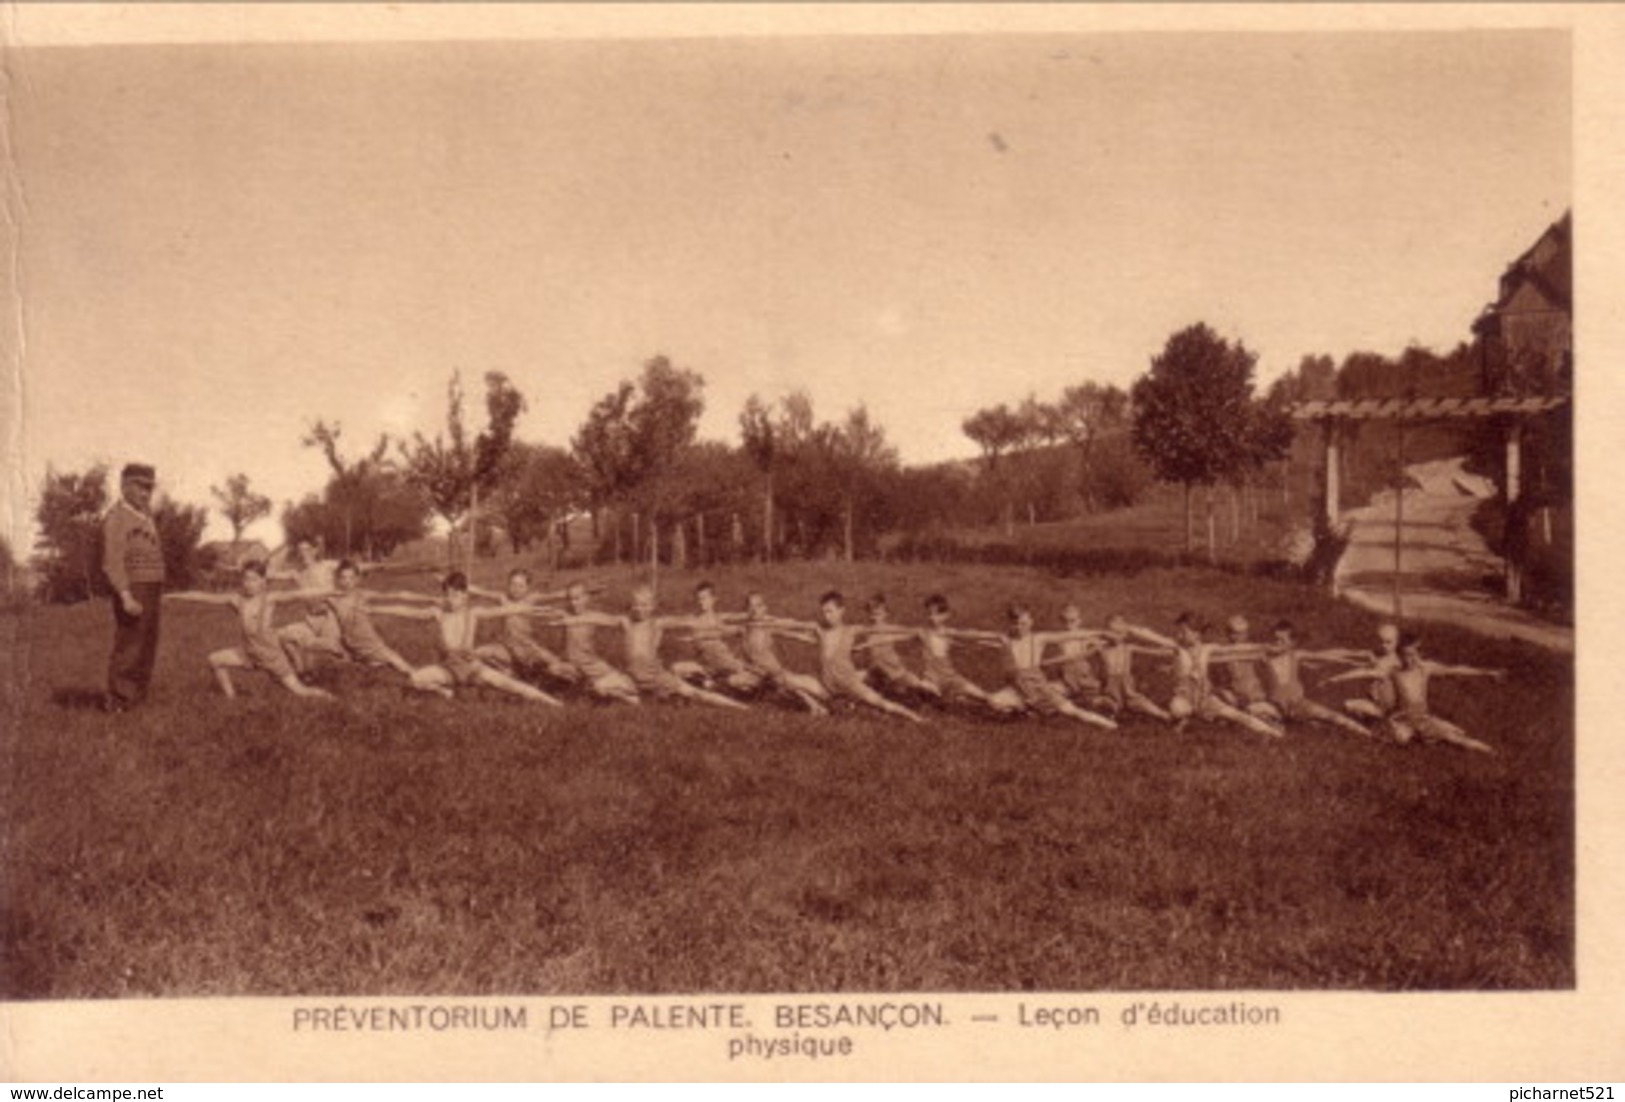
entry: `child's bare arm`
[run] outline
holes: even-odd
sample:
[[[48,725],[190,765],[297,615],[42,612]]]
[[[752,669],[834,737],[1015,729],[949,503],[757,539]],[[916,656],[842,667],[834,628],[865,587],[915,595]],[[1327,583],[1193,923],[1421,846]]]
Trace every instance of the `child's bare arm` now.
[[[388,600],[438,603],[442,599],[439,595],[415,591],[383,591],[367,591],[366,595],[369,600],[379,599]]]
[[[273,603],[278,604],[287,602],[324,600],[338,595],[336,591],[331,589],[311,589],[307,590],[291,590],[271,592],[267,592],[267,599]]]
[[[1506,670],[1461,666],[1428,664],[1428,672],[1433,675],[1476,677],[1483,677],[1502,681],[1506,676]]]
[[[1386,680],[1390,675],[1389,671],[1370,668],[1349,670],[1323,679],[1320,684],[1328,684],[1364,680]]]
[[[1299,660],[1308,663],[1333,663],[1349,665],[1357,665],[1364,661],[1366,656],[1358,657],[1351,657],[1351,652],[1344,649],[1330,649],[1318,651],[1299,651]]]
[[[203,604],[231,605],[237,599],[235,595],[227,593],[211,593],[200,591],[180,591],[176,592],[165,592],[161,599]]]
[[[1145,627],[1137,625],[1126,625],[1126,631],[1132,636],[1166,649],[1177,649],[1178,643],[1172,638]]]
[[[439,610],[417,606],[378,605],[368,604],[367,611],[371,614],[393,616],[403,618],[423,620],[432,620],[436,618]]]
[[[594,611],[557,615],[554,622],[565,626],[588,625],[603,627],[620,627],[625,621],[625,617]]]

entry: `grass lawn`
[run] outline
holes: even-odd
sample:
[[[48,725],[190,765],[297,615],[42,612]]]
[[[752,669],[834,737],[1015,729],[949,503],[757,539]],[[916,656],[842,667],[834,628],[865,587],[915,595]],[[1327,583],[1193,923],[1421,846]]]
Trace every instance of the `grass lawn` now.
[[[1427,633],[1435,657],[1509,668],[1505,684],[1437,682],[1436,707],[1500,750],[1492,757],[1300,730],[1280,742],[1201,724],[1179,733],[1144,723],[1109,734],[1059,720],[1006,723],[938,715],[923,729],[851,713],[824,720],[765,706],[745,716],[679,706],[537,708],[478,689],[453,702],[407,696],[393,676],[339,668],[326,675],[340,702],[303,702],[252,676],[235,703],[214,692],[201,656],[234,638],[233,617],[221,609],[169,605],[154,700],[138,713],[110,718],[89,707],[103,675],[110,614],[102,603],[1,619],[0,868],[0,997],[111,997],[131,995],[1318,988],[1407,989],[1562,988],[1574,985],[1573,672],[1569,660],[1443,628]],[[1182,610],[1297,620],[1307,644],[1368,642],[1376,620],[1298,586],[1193,569],[1071,580],[1020,569],[803,565],[713,572],[727,606],[758,586],[782,614],[809,614],[819,591],[834,584],[856,599],[883,588],[897,617],[913,620],[926,593],[947,591],[962,625],[997,626],[1007,600],[1030,599],[1047,619],[1063,598],[1078,600],[1091,623],[1117,607],[1155,626]],[[384,623],[410,658],[429,658],[429,636],[415,625]],[[694,576],[662,575],[667,604],[683,603]],[[995,665],[967,653],[960,665],[985,682],[997,678]],[[1145,683],[1165,696],[1167,672],[1147,662]],[[618,604],[632,577],[608,577]]]

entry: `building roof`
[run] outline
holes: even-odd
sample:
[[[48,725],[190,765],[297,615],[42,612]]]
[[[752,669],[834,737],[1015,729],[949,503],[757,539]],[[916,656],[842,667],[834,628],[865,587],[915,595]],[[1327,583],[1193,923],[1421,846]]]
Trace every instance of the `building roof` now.
[[[1419,421],[1484,417],[1505,414],[1537,414],[1555,409],[1569,402],[1568,396],[1541,396],[1537,397],[1492,397],[1385,398],[1328,400],[1312,400],[1295,403],[1291,406],[1291,417],[1300,420],[1323,420],[1327,419]]]

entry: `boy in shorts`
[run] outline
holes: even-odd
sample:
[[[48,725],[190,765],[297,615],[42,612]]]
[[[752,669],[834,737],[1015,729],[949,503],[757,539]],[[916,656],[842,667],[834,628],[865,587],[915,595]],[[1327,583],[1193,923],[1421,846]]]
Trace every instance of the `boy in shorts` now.
[[[1162,638],[1147,629],[1130,624],[1120,613],[1108,617],[1105,633],[1096,646],[1101,657],[1104,679],[1100,695],[1089,703],[1092,710],[1116,717],[1132,712],[1173,723],[1173,716],[1137,689],[1132,666],[1135,654],[1172,655],[1172,647],[1155,642]]]
[[[335,572],[336,593],[328,595],[326,602],[337,623],[343,656],[360,664],[372,666],[388,666],[410,679],[415,675],[415,668],[386,643],[371,620],[368,607],[369,593],[360,587],[361,571],[355,563],[347,559],[339,562]],[[420,600],[432,599],[422,594],[408,592],[376,595],[399,600]]]
[[[933,594],[924,601],[929,624],[920,634],[924,657],[924,678],[944,701],[967,699],[980,703],[1002,714],[1012,714],[1021,710],[1020,703],[987,692],[964,675],[954,666],[951,653],[954,641],[964,641],[1003,650],[1004,643],[996,632],[949,628],[951,609],[947,598],[941,594]]]
[[[477,655],[476,644],[477,625],[481,620],[516,614],[499,608],[475,607],[470,603],[467,576],[460,571],[449,574],[442,583],[443,597],[439,607],[377,605],[370,610],[377,614],[434,622],[438,627],[439,662],[416,669],[411,676],[412,688],[450,698],[454,688],[484,686],[538,703],[559,706],[561,702],[544,692],[488,665]],[[545,614],[545,610],[536,610],[533,615]]]
[[[820,620],[814,627],[820,653],[820,676],[823,686],[831,697],[852,700],[884,713],[919,723],[924,719],[912,709],[883,697],[866,683],[853,662],[853,648],[861,640],[870,640],[885,636],[904,638],[914,633],[909,631],[845,624],[844,619],[844,597],[838,591],[830,590],[820,597]]]
[[[753,694],[761,688],[763,680],[727,642],[729,636],[743,634],[737,626],[744,617],[738,614],[725,614],[718,611],[715,587],[710,581],[702,581],[695,587],[694,595],[698,612],[688,619],[691,632],[690,639],[698,656],[698,662],[673,663],[672,671],[685,679],[698,680],[705,687],[722,686],[737,694]]]
[[[884,595],[876,594],[867,601],[865,607],[871,627],[878,632],[905,632],[905,634],[877,634],[853,649],[867,652],[868,659],[866,680],[870,686],[893,697],[941,696],[938,690],[927,680],[920,677],[907,667],[896,648],[899,642],[919,636],[913,629],[896,628],[890,624],[888,607]]]
[[[1044,670],[1044,654],[1049,646],[1071,639],[1086,640],[1096,638],[1099,633],[1093,631],[1051,632],[1034,632],[1034,618],[1028,606],[1017,604],[1008,608],[1009,632],[1002,640],[1011,684],[992,696],[998,707],[1024,707],[1040,715],[1061,715],[1107,729],[1116,729],[1118,724],[1112,719],[1081,707],[1068,699],[1059,687],[1049,680]]]
[[[1331,662],[1347,663],[1349,659],[1343,650],[1306,651],[1299,648],[1293,626],[1289,621],[1281,620],[1273,627],[1273,640],[1264,663],[1270,680],[1269,699],[1282,719],[1289,721],[1315,722],[1337,727],[1363,737],[1370,737],[1370,732],[1361,724],[1308,698],[1301,680],[1301,670],[1304,665]]]
[[[237,613],[242,633],[240,646],[211,652],[207,661],[217,683],[226,697],[235,698],[236,692],[231,675],[231,670],[261,670],[298,697],[331,699],[333,694],[303,684],[284,650],[273,624],[274,609],[280,602],[306,600],[323,596],[322,592],[297,591],[274,593],[269,591],[266,566],[256,560],[242,566],[238,592],[234,594],[183,592],[165,594],[163,599],[229,606]]]
[[[743,634],[743,653],[750,670],[763,682],[793,697],[814,714],[828,715],[828,694],[821,682],[816,678],[790,670],[784,665],[777,652],[776,639],[785,638],[816,645],[819,639],[812,632],[812,625],[773,617],[769,613],[765,598],[758,591],[747,595],[745,616],[742,622]]]
[[[1386,678],[1392,686],[1396,706],[1388,718],[1388,730],[1395,741],[1404,744],[1415,740],[1444,742],[1477,752],[1494,753],[1490,745],[1470,736],[1460,727],[1432,713],[1429,702],[1429,689],[1432,678],[1442,676],[1484,677],[1499,680],[1504,679],[1505,671],[1436,663],[1423,658],[1420,638],[1412,633],[1401,637],[1398,646],[1400,663],[1398,668],[1387,672],[1376,669],[1354,670],[1335,676],[1327,681]]]
[[[1216,676],[1215,691],[1223,702],[1235,708],[1272,720],[1281,718],[1272,704],[1270,695],[1261,676],[1261,659],[1244,656],[1213,662],[1213,672]],[[1252,646],[1249,621],[1238,613],[1227,621],[1227,644],[1233,647]]]
[[[539,593],[532,590],[530,573],[521,567],[510,571],[506,592],[498,593],[469,584],[469,595],[494,599],[499,602],[494,615],[502,621],[502,641],[477,646],[475,654],[490,666],[523,679],[543,677],[565,684],[573,684],[579,680],[578,672],[561,657],[540,643],[535,636],[535,610],[566,597],[566,590]]]
[[[1157,638],[1156,642],[1171,642],[1175,648],[1175,691],[1167,709],[1179,725],[1193,718],[1224,721],[1270,737],[1283,737],[1284,731],[1277,725],[1226,703],[1213,690],[1210,678],[1211,663],[1245,656],[1259,658],[1264,656],[1263,648],[1253,645],[1243,647],[1223,646],[1207,642],[1204,637],[1206,626],[1191,613],[1184,613],[1177,618],[1175,640]]]
[[[633,591],[627,616],[617,616],[587,611],[569,613],[560,620],[568,629],[582,625],[620,628],[624,634],[628,672],[635,696],[649,695],[659,699],[682,699],[730,709],[747,710],[745,705],[726,696],[696,687],[676,676],[661,663],[659,649],[664,631],[671,626],[689,626],[690,618],[655,616],[655,600],[652,588],[641,586]]]

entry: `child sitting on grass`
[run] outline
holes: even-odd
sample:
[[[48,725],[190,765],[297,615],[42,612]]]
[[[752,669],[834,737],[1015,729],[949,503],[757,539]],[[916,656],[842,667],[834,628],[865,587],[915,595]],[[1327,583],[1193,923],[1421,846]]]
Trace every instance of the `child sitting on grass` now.
[[[273,624],[274,610],[279,603],[308,600],[326,595],[316,591],[289,591],[274,593],[269,590],[265,563],[253,560],[241,568],[238,593],[175,592],[166,595],[164,599],[229,606],[238,614],[242,635],[241,646],[215,651],[208,655],[207,661],[217,683],[226,697],[235,699],[236,691],[231,675],[231,670],[260,670],[296,696],[332,699],[332,693],[303,684],[286,652]]]
[[[1037,632],[1033,630],[1034,618],[1028,606],[1015,604],[1008,611],[1009,630],[1003,641],[1011,684],[992,696],[997,707],[1006,708],[1012,705],[1029,709],[1040,715],[1062,715],[1106,729],[1116,729],[1118,725],[1114,720],[1079,706],[1067,698],[1060,688],[1049,680],[1044,671],[1044,653],[1049,646],[1071,639],[1095,639],[1099,633],[1093,631]]]
[[[654,592],[648,586],[641,586],[633,591],[627,616],[618,616],[586,610],[571,612],[558,620],[567,628],[613,627],[623,630],[628,671],[635,701],[643,693],[662,699],[682,699],[735,710],[746,710],[746,705],[723,695],[691,685],[667,669],[660,660],[659,651],[664,631],[671,626],[690,627],[693,619],[686,617],[656,617]]]
[[[470,604],[467,577],[461,572],[453,572],[442,582],[443,602],[439,607],[377,605],[372,608],[373,613],[411,619],[433,621],[439,629],[440,662],[419,668],[411,674],[412,688],[451,698],[453,688],[481,685],[535,702],[559,706],[560,701],[548,694],[486,664],[476,652],[476,631],[479,620],[523,614],[498,607],[475,607]],[[549,610],[537,608],[530,615],[547,615]]]
[[[764,682],[792,696],[811,712],[818,715],[828,715],[828,693],[817,678],[790,670],[784,665],[777,652],[776,638],[785,638],[816,645],[818,640],[810,625],[770,616],[764,595],[753,591],[747,596],[745,617],[743,621],[743,652],[750,669]]]
[[[924,721],[918,713],[881,695],[866,683],[853,662],[853,649],[857,642],[885,637],[899,639],[912,635],[913,631],[846,624],[844,620],[844,597],[839,591],[830,590],[820,597],[820,621],[814,627],[820,650],[820,674],[823,685],[831,697],[852,700],[888,714],[919,723]]]
[[[954,641],[964,641],[1003,650],[1003,639],[996,632],[950,628],[951,610],[947,597],[935,593],[924,601],[929,624],[920,634],[924,655],[924,678],[944,701],[951,702],[960,699],[969,699],[982,704],[1001,714],[1008,715],[1022,710],[1020,704],[1007,698],[997,698],[970,680],[955,667],[951,653]]]
[[[1394,670],[1373,669],[1353,670],[1327,679],[1328,683],[1351,680],[1385,680],[1392,686],[1396,706],[1386,721],[1393,740],[1402,744],[1415,740],[1444,742],[1477,752],[1494,753],[1490,745],[1470,736],[1459,726],[1433,714],[1429,702],[1429,689],[1432,678],[1442,676],[1482,677],[1500,680],[1505,678],[1505,671],[1465,666],[1455,666],[1429,661],[1423,657],[1420,637],[1410,633],[1398,640],[1399,666]]]

